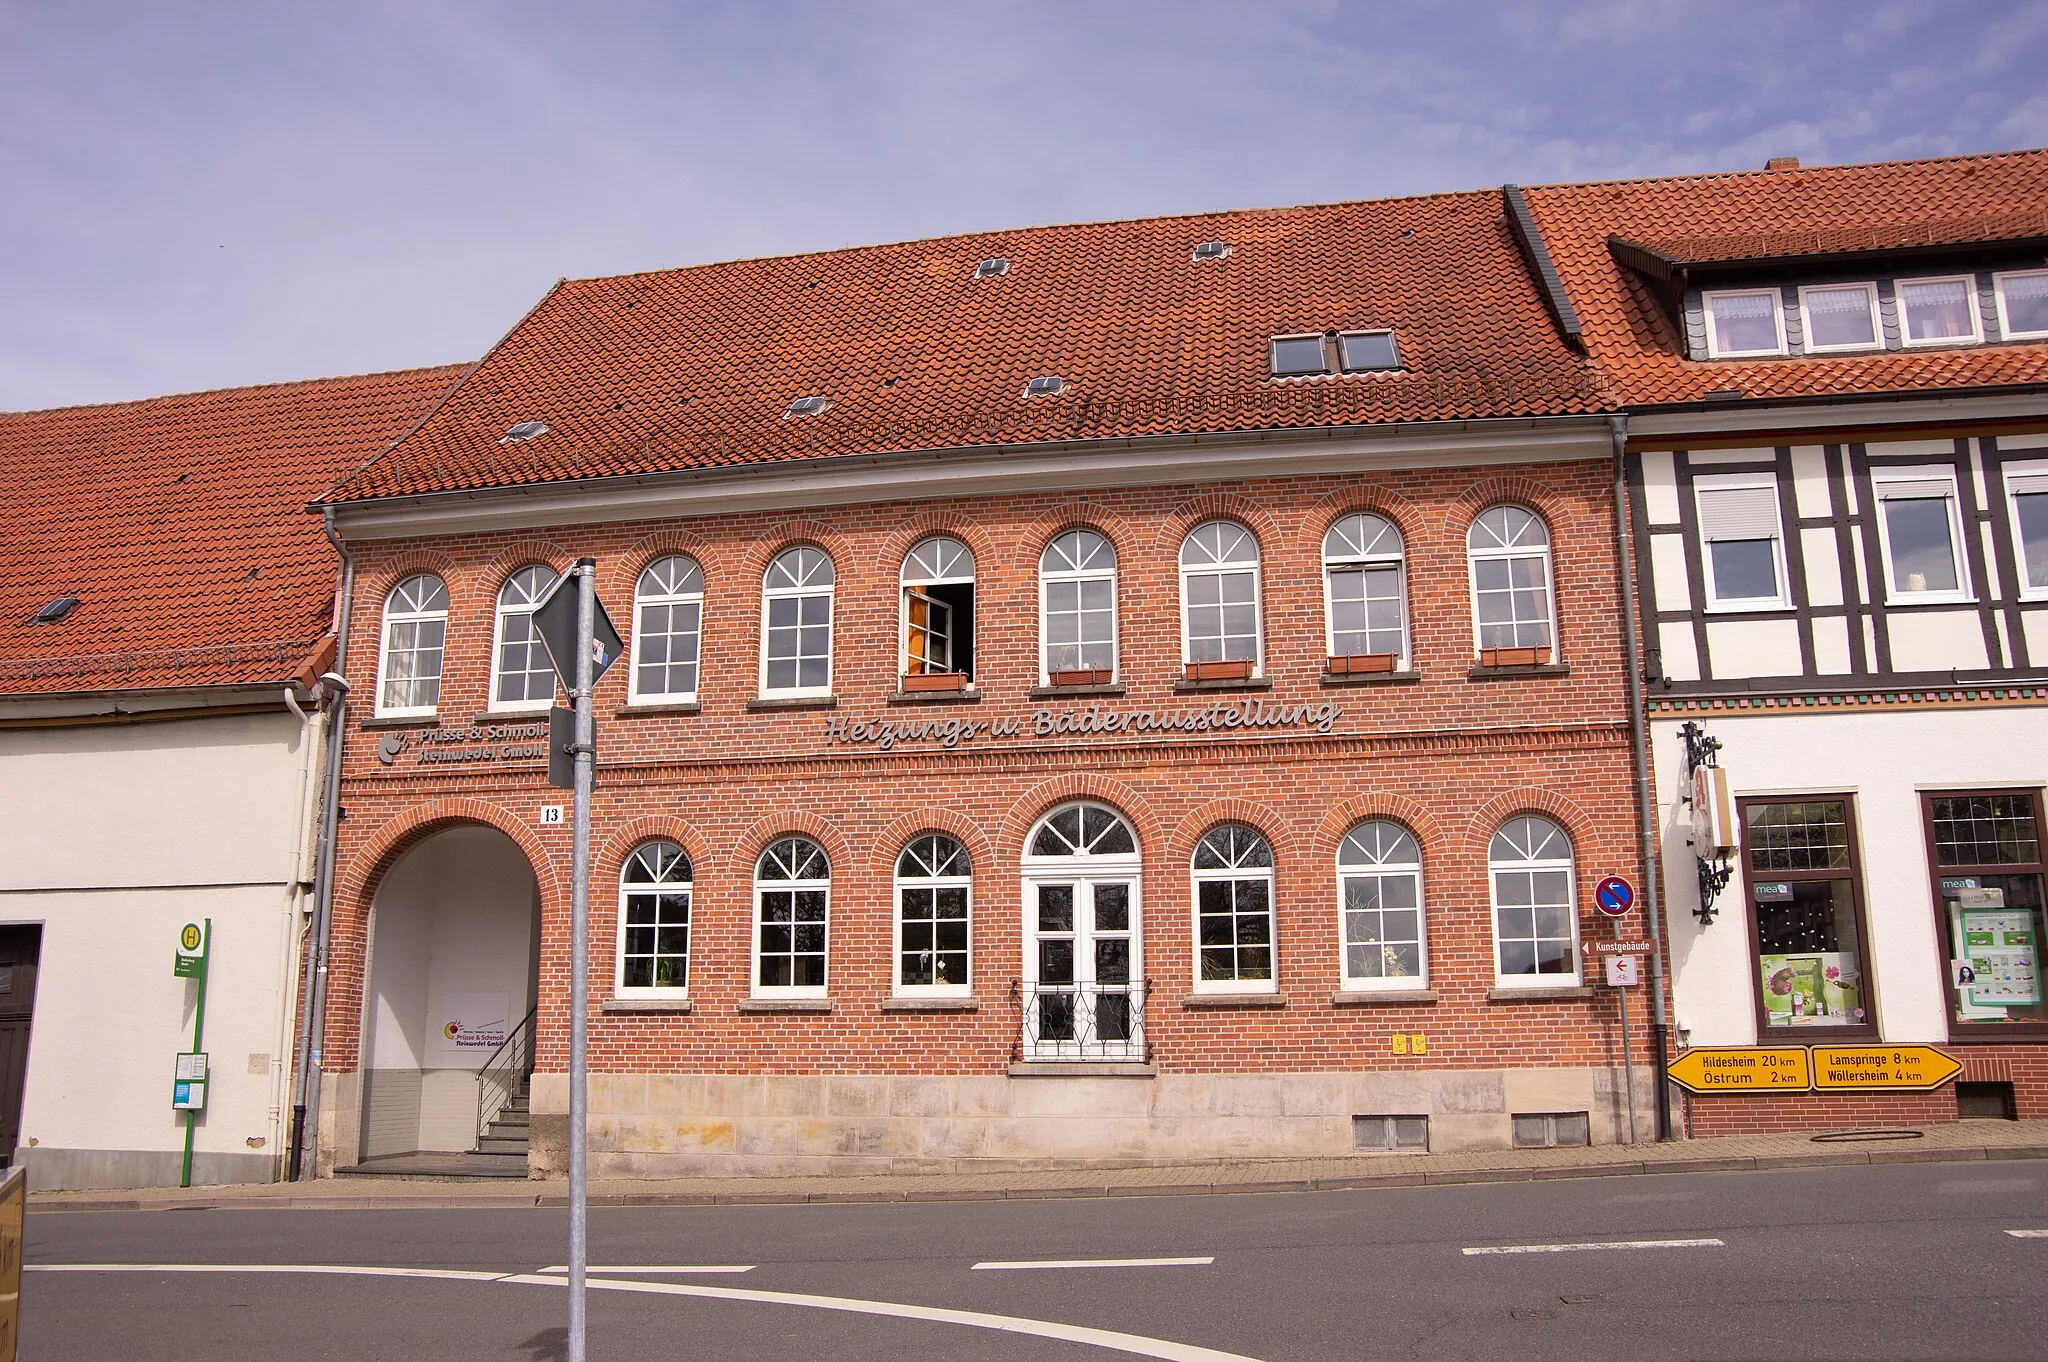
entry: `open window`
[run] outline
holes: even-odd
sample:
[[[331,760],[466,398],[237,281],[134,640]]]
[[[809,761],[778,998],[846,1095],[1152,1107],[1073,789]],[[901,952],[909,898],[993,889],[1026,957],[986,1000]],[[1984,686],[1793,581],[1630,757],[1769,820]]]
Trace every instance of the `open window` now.
[[[923,539],[907,555],[902,566],[901,657],[902,688],[906,691],[958,691],[971,686],[973,674],[975,561],[972,552],[961,542],[948,536]]]

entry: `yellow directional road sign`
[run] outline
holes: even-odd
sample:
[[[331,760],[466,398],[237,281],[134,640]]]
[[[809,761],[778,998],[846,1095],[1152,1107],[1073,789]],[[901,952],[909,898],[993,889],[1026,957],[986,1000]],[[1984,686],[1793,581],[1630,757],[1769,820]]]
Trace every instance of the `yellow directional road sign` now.
[[[1921,1091],[1938,1088],[1962,1072],[1962,1063],[1934,1047],[1921,1045],[1873,1046],[1813,1046],[1813,1086],[1820,1091],[1870,1090]]]
[[[1772,1048],[1692,1048],[1669,1065],[1668,1077],[1693,1092],[1705,1094],[1804,1091],[1810,1086],[1808,1053],[1805,1048],[1781,1047]]]

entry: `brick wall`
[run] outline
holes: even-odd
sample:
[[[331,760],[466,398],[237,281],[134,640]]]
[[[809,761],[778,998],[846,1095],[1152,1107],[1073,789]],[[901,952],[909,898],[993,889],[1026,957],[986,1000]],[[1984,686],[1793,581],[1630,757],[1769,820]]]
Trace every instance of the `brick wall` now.
[[[1620,1063],[1614,996],[1494,1003],[1486,850],[1492,831],[1515,812],[1544,811],[1574,837],[1580,902],[1603,873],[1640,874],[1636,848],[1606,464],[1594,462],[935,502],[360,545],[347,672],[359,698],[374,694],[382,596],[411,571],[438,571],[452,598],[440,722],[465,726],[486,711],[493,597],[506,575],[524,563],[597,557],[600,592],[623,627],[639,569],[665,552],[690,552],[706,576],[701,713],[627,716],[624,665],[601,684],[591,932],[594,1008],[611,993],[619,866],[634,843],[651,834],[679,839],[695,863],[690,1014],[592,1015],[592,1065],[598,1071],[1000,1073],[1016,1040],[1023,931],[1018,862],[1031,823],[1065,798],[1101,798],[1127,815],[1142,844],[1145,970],[1156,988],[1148,1025],[1161,1068],[1204,1072]],[[569,829],[539,826],[539,806],[568,803],[535,761],[443,767],[379,761],[380,730],[347,735],[327,1059],[331,1069],[355,1066],[367,934],[377,878],[407,846],[457,820],[488,823],[510,834],[536,867],[543,900],[540,1069],[565,1065]],[[1422,843],[1435,1004],[1340,1008],[1335,848],[1351,824],[1377,814],[1406,823]],[[1254,824],[1275,847],[1280,1009],[1184,1009],[1194,967],[1188,858],[1199,835],[1223,817]],[[1561,659],[1570,674],[1475,681],[1464,533],[1477,511],[1506,499],[1537,509],[1552,527]],[[1320,541],[1330,522],[1354,509],[1387,514],[1407,538],[1414,685],[1325,685]],[[974,859],[973,1013],[889,1015],[892,864],[904,841],[934,828],[959,835]],[[1214,514],[1237,518],[1260,539],[1268,690],[1180,695],[1177,547],[1186,530]],[[833,861],[829,1015],[745,1015],[754,858],[771,838],[794,830],[817,837]],[[1037,557],[1053,533],[1078,524],[1105,533],[1119,553],[1120,697],[1031,699],[1037,673]],[[904,551],[929,532],[956,534],[976,553],[976,704],[894,705],[899,567]],[[798,540],[826,548],[837,566],[834,693],[830,711],[755,712],[762,570],[777,551]],[[1185,734],[1030,736],[1035,713],[1211,708],[1244,700],[1341,708],[1329,725]],[[1026,737],[937,746],[828,743],[828,724],[956,718],[1020,721]],[[1428,1036],[1426,1055],[1394,1055],[1394,1034]],[[1630,1009],[1640,1062],[1644,1008]]]
[[[1957,1092],[1952,1084],[1928,1093],[1874,1093],[1687,1097],[1687,1130],[1695,1137],[1885,1126],[1910,1126],[1958,1120]],[[2048,1119],[2048,1045],[2008,1044],[1978,1046],[1946,1044],[1939,1047],[1962,1061],[1964,1067],[1958,1081],[2012,1083],[2018,1119]]]

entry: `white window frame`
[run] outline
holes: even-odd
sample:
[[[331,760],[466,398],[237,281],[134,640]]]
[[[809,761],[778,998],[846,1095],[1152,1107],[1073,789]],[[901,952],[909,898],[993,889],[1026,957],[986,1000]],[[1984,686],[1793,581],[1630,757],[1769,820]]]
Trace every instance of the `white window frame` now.
[[[436,573],[412,573],[393,585],[385,597],[380,635],[380,652],[374,713],[378,717],[425,717],[437,714],[442,679],[445,674],[449,596],[445,582]],[[442,624],[441,661],[433,677],[435,701],[427,705],[392,706],[385,703],[390,661],[393,654],[392,637],[394,625],[431,623],[438,620]],[[419,581],[428,581],[438,588],[441,602],[439,609],[418,609],[394,611],[393,604],[402,590]],[[416,674],[408,680],[417,682],[423,679]],[[416,641],[412,653],[416,655],[420,651]]]
[[[1817,354],[1867,352],[1885,349],[1885,335],[1877,288],[1874,283],[1861,282],[1803,285],[1797,290],[1801,317],[1803,354]],[[1843,344],[1821,345],[1814,342],[1808,299],[1811,294],[1825,292],[1847,293],[1854,289],[1864,294],[1873,339]]]
[[[687,999],[692,948],[695,944],[694,868],[686,850],[672,838],[658,837],[642,841],[633,848],[620,870],[614,985],[614,996],[653,999]],[[690,940],[683,954],[683,983],[676,985],[627,986],[624,977],[627,954],[628,900],[634,894],[662,897],[681,896],[685,901],[685,931]],[[670,848],[677,854],[687,877],[679,881],[661,879],[629,884],[625,877],[637,861],[658,874],[656,865],[642,859],[644,853],[656,847]],[[660,914],[657,904],[656,968],[658,977]]]
[[[1489,931],[1493,946],[1495,988],[1507,990],[1532,990],[1581,986],[1580,927],[1574,847],[1568,830],[1547,815],[1524,812],[1506,819],[1489,837],[1487,872],[1490,910]],[[1571,930],[1568,958],[1572,967],[1569,973],[1543,974],[1505,974],[1501,972],[1502,944],[1500,916],[1499,874],[1551,872],[1563,870],[1567,878],[1567,915]],[[1535,857],[1518,860],[1496,859],[1492,843],[1522,819],[1534,819],[1551,826],[1564,841],[1567,853],[1564,857]]]
[[[701,566],[690,554],[667,554],[647,564],[636,579],[633,612],[633,637],[631,666],[629,670],[629,703],[687,704],[697,700],[703,681],[703,576]],[[640,676],[641,646],[650,633],[643,627],[642,610],[648,606],[676,606],[697,605],[697,656],[695,666],[697,685],[687,692],[651,692],[642,689]],[[669,591],[650,593],[642,591],[649,575],[658,567],[677,561],[687,563],[696,575],[696,591]],[[665,637],[674,638],[676,634],[671,630]]]
[[[1048,541],[1040,556],[1039,579],[1039,673],[1041,685],[1050,685],[1053,671],[1049,664],[1052,645],[1047,634],[1049,585],[1054,582],[1106,579],[1110,587],[1111,638],[1111,684],[1119,679],[1121,663],[1119,589],[1119,560],[1114,543],[1098,529],[1088,525],[1076,525],[1062,530]],[[1093,535],[1108,549],[1111,561],[1107,568],[1051,569],[1045,566],[1054,546],[1067,536],[1078,532]]]
[[[971,996],[974,968],[973,961],[974,913],[972,864],[964,845],[948,833],[924,832],[909,840],[897,856],[893,881],[893,924],[891,948],[893,996],[910,998],[929,997],[938,998]],[[904,891],[909,890],[940,890],[954,888],[962,890],[966,897],[967,915],[965,920],[967,977],[958,983],[906,984],[903,975]],[[914,849],[931,838],[940,838],[952,843],[965,870],[961,873],[945,875],[905,875],[904,865]]]
[[[1695,512],[1699,529],[1704,592],[1709,613],[1736,613],[1790,609],[1790,596],[1784,542],[1783,518],[1775,474],[1768,472],[1743,473],[1696,475],[1694,479]],[[1714,556],[1710,545],[1717,540],[1708,531],[1704,497],[1714,492],[1767,490],[1771,498],[1773,531],[1770,537],[1777,593],[1772,597],[1719,597]],[[1727,536],[1728,542],[1754,542],[1755,536]]]
[[[514,616],[530,617],[560,574],[549,563],[525,563],[504,578],[495,597],[493,640],[490,658],[490,700],[486,711],[493,713],[541,713],[552,707],[560,687],[558,677],[546,697],[509,701],[502,698],[502,654],[507,620]],[[537,569],[551,574],[549,584],[541,588],[531,601],[507,606],[505,595],[519,577]],[[550,657],[536,636],[532,644],[544,662]],[[550,662],[549,673],[554,676]]]
[[[1268,381],[1298,381],[1328,376],[1331,372],[1331,348],[1325,333],[1289,333],[1270,335],[1268,350],[1269,366]],[[1277,352],[1281,342],[1314,341],[1321,347],[1322,362],[1321,367],[1315,370],[1296,370],[1283,373],[1277,369]]]
[[[1275,899],[1275,857],[1269,837],[1243,822],[1227,821],[1213,825],[1204,831],[1190,860],[1193,992],[1209,994],[1268,994],[1277,992],[1280,964],[1278,957],[1277,905]],[[1201,888],[1206,882],[1263,882],[1266,899],[1267,950],[1269,958],[1269,976],[1265,979],[1205,979],[1202,966],[1203,943],[1201,937]],[[1252,838],[1264,849],[1265,866],[1242,864],[1203,868],[1199,865],[1203,849],[1212,837],[1227,831]],[[1237,945],[1233,942],[1233,961],[1237,956]],[[1245,915],[1233,911],[1233,919]]]
[[[1041,883],[1087,885],[1091,903],[1095,884],[1101,880],[1128,884],[1129,891],[1130,990],[1133,996],[1134,1027],[1142,1027],[1147,1001],[1145,984],[1142,849],[1134,824],[1123,812],[1099,800],[1071,800],[1050,809],[1033,823],[1026,837],[1021,862],[1022,981],[1033,986],[1040,982],[1036,889]],[[1070,855],[1035,855],[1032,850],[1041,828],[1065,810],[1084,806],[1105,810],[1127,829],[1134,849],[1131,853],[1096,854],[1085,851]],[[1036,1058],[1092,1058],[1068,1042],[1051,1042],[1036,1053]],[[1075,984],[1095,985],[1092,952],[1084,971],[1079,945],[1079,904],[1077,900]],[[1092,905],[1090,911],[1091,943],[1094,936]]]
[[[828,997],[831,978],[831,868],[829,855],[816,839],[802,833],[787,833],[774,836],[757,857],[754,869],[750,939],[749,996],[764,999],[822,999]],[[825,981],[817,985],[766,985],[761,983],[762,935],[767,924],[764,914],[763,895],[769,892],[807,892],[816,890],[825,895],[824,950]],[[813,847],[826,868],[823,878],[790,879],[765,879],[761,873],[762,867],[772,853],[792,841],[803,842]],[[794,934],[795,922],[792,913],[791,929]]]
[[[760,615],[758,693],[762,698],[794,698],[831,696],[832,692],[836,638],[836,566],[830,554],[814,543],[791,544],[776,553],[763,573]],[[826,674],[824,684],[817,686],[771,687],[768,682],[771,601],[778,599],[800,600],[821,595],[827,602],[826,637]],[[804,551],[816,554],[823,563],[827,576],[822,586],[815,581],[798,581],[795,585],[773,586],[769,584],[779,565]],[[800,679],[804,655],[801,650],[801,607],[799,603],[797,670]],[[798,574],[792,570],[786,574],[794,579]]]
[[[1485,508],[1469,523],[1467,532],[1468,598],[1475,658],[1489,647],[1482,642],[1476,565],[1482,560],[1505,559],[1535,556],[1528,545],[1477,547],[1472,546],[1472,535],[1485,515],[1497,509],[1508,508],[1525,512],[1542,530],[1544,537],[1540,551],[1546,600],[1548,641],[1544,644],[1491,645],[1497,647],[1549,646],[1552,650],[1552,663],[1558,662],[1562,655],[1559,622],[1560,613],[1554,577],[1553,544],[1549,524],[1544,517],[1530,508],[1513,502],[1499,502]]]
[[[950,535],[932,535],[920,540],[905,556],[899,574],[899,676],[911,675],[913,625],[911,619],[912,592],[919,587],[938,585],[975,585],[976,563],[971,548],[957,537]],[[947,672],[959,672],[957,621],[951,621],[952,629],[947,635]],[[931,667],[927,658],[927,673],[939,670]]]
[[[2023,331],[2014,330],[2009,321],[2009,313],[2006,298],[2006,283],[2009,279],[2022,278],[2048,277],[2048,270],[2035,270],[2002,271],[1994,275],[1994,287],[2001,338],[2008,340],[2048,338],[2048,328]]]
[[[2027,601],[2048,600],[2048,582],[2038,586],[2031,584],[2028,576],[2025,543],[2018,511],[2019,497],[2023,495],[2048,495],[2048,459],[2003,464],[2001,475],[2011,538],[2019,599]]]
[[[1346,991],[1372,992],[1387,991],[1423,991],[1429,989],[1430,955],[1427,900],[1419,840],[1411,830],[1388,818],[1365,819],[1351,826],[1340,841],[1336,857],[1337,915],[1337,938],[1341,986]],[[1358,975],[1350,971],[1349,915],[1347,880],[1354,877],[1382,879],[1402,875],[1413,877],[1418,925],[1419,972],[1416,976]],[[1346,863],[1346,851],[1361,832],[1376,824],[1392,828],[1417,849],[1412,862],[1364,859],[1354,864]]]
[[[1918,348],[1982,344],[1984,337],[1975,276],[1971,275],[1950,275],[1894,279],[1893,284],[1893,305],[1897,319],[1901,344],[1904,348]],[[1969,335],[1918,340],[1912,338],[1904,290],[1911,285],[1957,283],[1963,286],[1970,322]]]
[[[1410,670],[1412,642],[1407,596],[1407,580],[1404,535],[1391,519],[1375,512],[1360,511],[1345,514],[1332,523],[1324,535],[1322,553],[1326,656],[1340,656],[1335,646],[1334,601],[1331,578],[1334,572],[1352,570],[1367,572],[1392,566],[1395,575],[1400,616],[1400,648],[1396,658],[1396,669]],[[1358,552],[1331,553],[1331,539],[1351,521],[1378,521],[1385,528]],[[1389,534],[1395,546],[1389,551],[1382,547]]]
[[[1955,466],[1942,464],[1923,466],[1886,466],[1871,470],[1871,481],[1880,538],[1884,596],[1887,605],[1907,605],[1972,603],[1975,599],[1962,520]],[[1945,483],[1951,550],[1958,587],[1952,590],[1911,591],[1896,587],[1888,517],[1885,512],[1886,487],[1919,482],[1940,482]]]
[[[1778,288],[1714,290],[1702,292],[1702,314],[1709,358],[1718,359],[1786,355],[1788,347],[1782,295]],[[1720,347],[1713,314],[1713,302],[1719,297],[1764,296],[1771,300],[1776,339],[1775,348],[1759,350],[1731,350]]]
[[[1194,664],[1190,590],[1191,580],[1198,577],[1225,578],[1234,575],[1248,575],[1251,580],[1254,655],[1249,659],[1221,659],[1227,661],[1250,661],[1254,678],[1264,677],[1262,552],[1258,539],[1248,527],[1233,519],[1214,518],[1196,525],[1184,536],[1179,552],[1182,657],[1184,666]],[[1211,562],[1190,564],[1188,558],[1191,548],[1203,552],[1195,536],[1212,527],[1236,531],[1241,537],[1231,548],[1248,544],[1251,554],[1250,559],[1219,559]],[[1219,611],[1225,608],[1221,602],[1219,585]]]

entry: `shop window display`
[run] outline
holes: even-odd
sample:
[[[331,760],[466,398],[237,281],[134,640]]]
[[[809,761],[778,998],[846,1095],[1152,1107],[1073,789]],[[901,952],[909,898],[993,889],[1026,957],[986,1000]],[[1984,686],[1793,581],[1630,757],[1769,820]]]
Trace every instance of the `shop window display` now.
[[[1952,1029],[1964,1032],[2002,1023],[2048,1025],[2048,1007],[2044,1007],[2039,953],[2044,925],[2042,835],[2038,794],[2027,790],[1924,795],[1936,901],[1946,950]]]
[[[1813,1030],[1869,1030],[1873,1024],[1864,959],[1860,896],[1851,809],[1847,800],[1743,801],[1742,816],[1745,859],[1753,919],[1761,1033]]]

